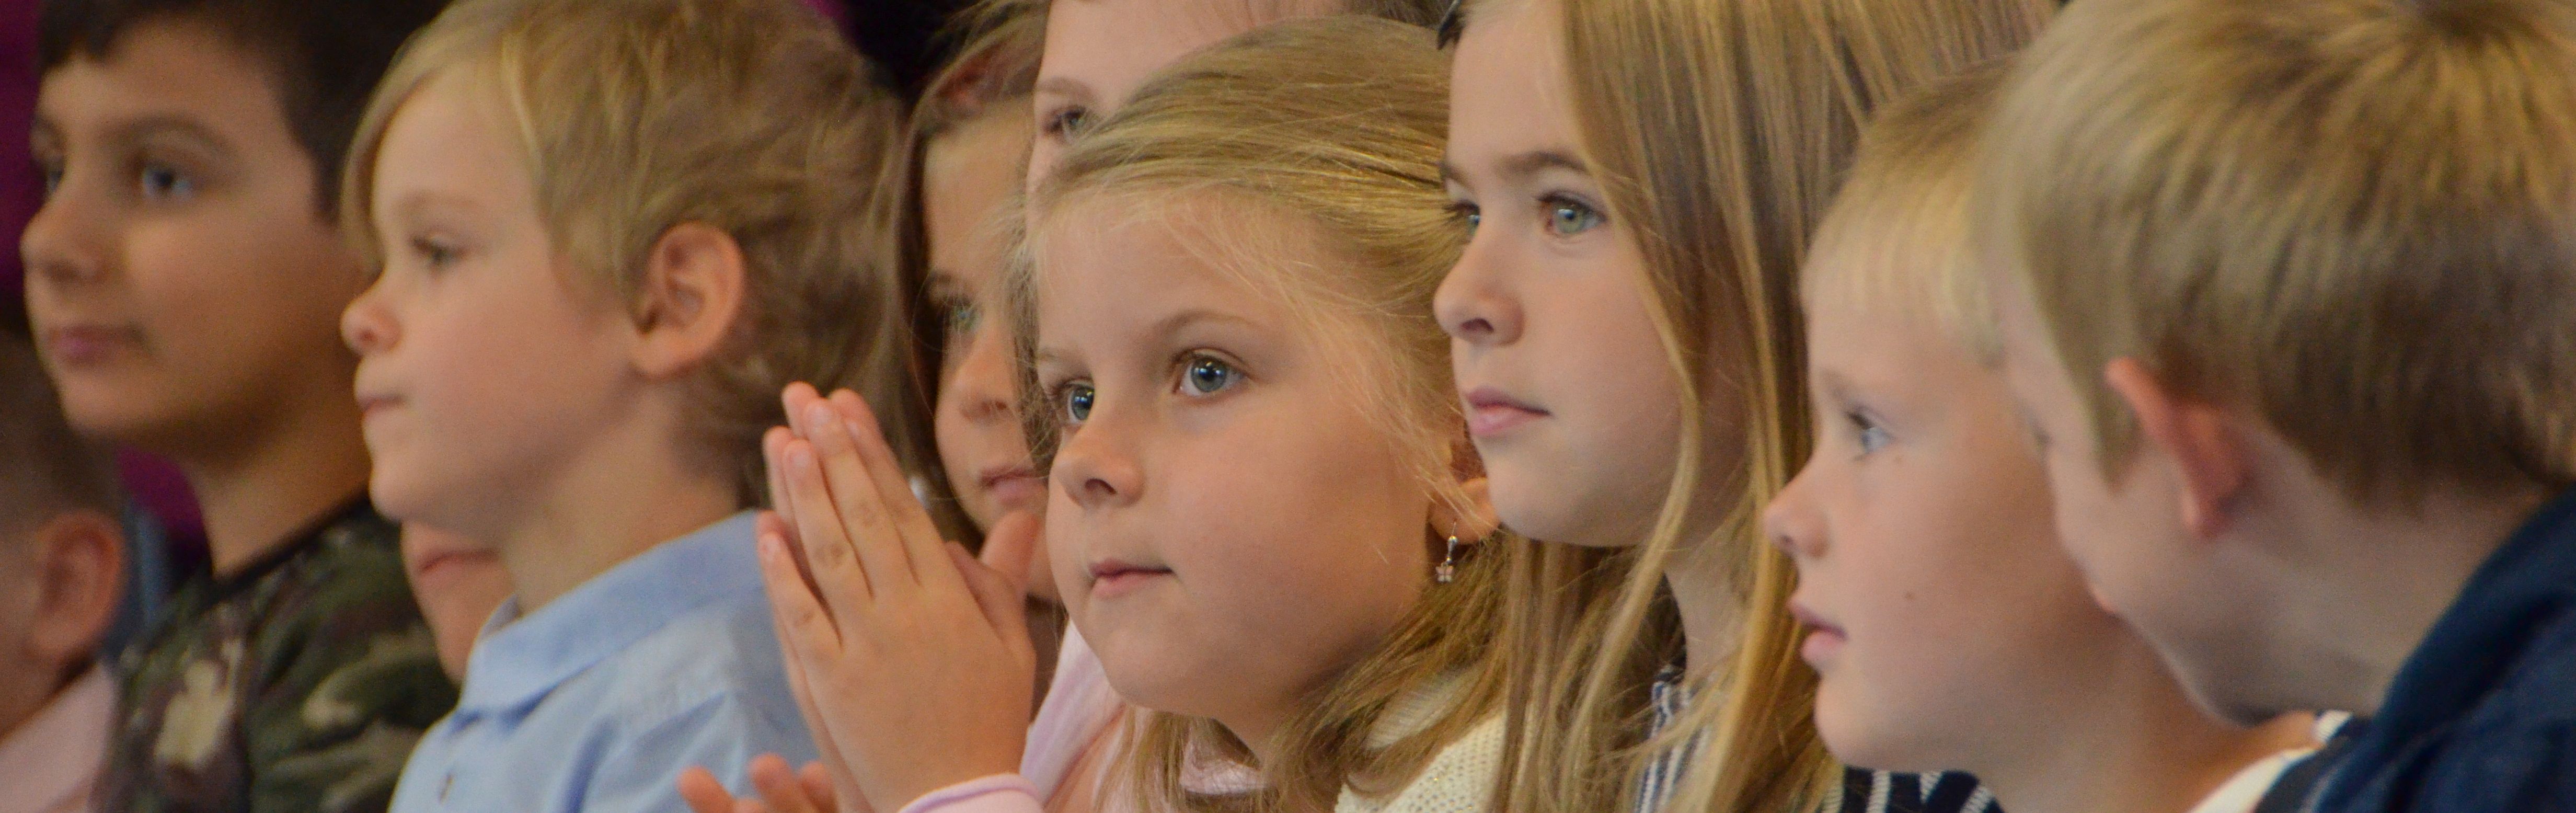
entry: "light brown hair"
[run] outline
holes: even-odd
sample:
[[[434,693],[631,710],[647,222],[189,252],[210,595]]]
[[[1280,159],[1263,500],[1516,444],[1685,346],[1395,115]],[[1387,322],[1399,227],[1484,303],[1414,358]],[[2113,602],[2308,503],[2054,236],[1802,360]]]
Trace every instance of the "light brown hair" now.
[[[961,42],[956,53],[932,75],[910,115],[907,139],[896,161],[888,163],[874,218],[884,225],[889,267],[895,268],[906,351],[884,358],[900,367],[886,374],[904,388],[885,416],[916,427],[905,435],[912,443],[896,449],[919,477],[927,506],[947,537],[979,549],[982,533],[967,516],[952,489],[935,444],[935,413],[948,335],[947,315],[932,298],[930,249],[923,192],[930,151],[937,140],[964,126],[998,116],[1032,117],[1031,96],[1044,41],[1045,6],[1023,0],[980,3],[957,16],[948,35]],[[1026,165],[1026,154],[1006,158]],[[1031,134],[1023,120],[1023,135]]]
[[[1764,813],[1812,809],[1835,797],[1840,772],[1813,731],[1814,673],[1797,657],[1798,627],[1785,610],[1795,568],[1758,534],[1759,511],[1808,455],[1809,442],[1797,276],[1806,248],[1851,159],[1862,123],[1878,104],[2028,43],[2054,8],[2047,0],[1633,0],[1622,2],[1563,1],[1565,56],[1584,158],[1605,189],[1612,217],[1641,245],[1654,320],[1683,393],[1681,453],[1650,537],[1633,548],[1596,549],[1546,543],[1513,578],[1510,646],[1516,658],[1509,753],[1511,810],[1605,810],[1633,805],[1639,776],[1650,757],[1696,742],[1668,810]],[[1648,688],[1659,670],[1680,658],[1683,636],[1663,578],[1677,555],[1715,556],[1729,565],[1728,587],[1744,598],[1733,658],[1691,686],[1693,699],[1662,738],[1646,742]],[[1686,538],[1692,510],[1714,492],[1730,506],[1707,537]],[[1708,448],[1734,448],[1737,460],[1704,460]]]
[[[1424,28],[1346,15],[1268,25],[1186,58],[1140,88],[1133,100],[1075,143],[1031,200],[1035,233],[1043,235],[1064,212],[1105,207],[1160,221],[1176,215],[1206,223],[1200,248],[1257,293],[1279,296],[1299,313],[1357,324],[1368,341],[1352,350],[1352,387],[1435,494],[1463,515],[1471,509],[1458,476],[1476,468],[1450,378],[1447,338],[1431,315],[1432,295],[1464,245],[1465,233],[1448,213],[1438,165],[1446,140],[1447,65]],[[1425,572],[1423,597],[1375,651],[1331,680],[1283,731],[1278,764],[1260,765],[1267,787],[1246,797],[1192,795],[1181,783],[1184,765],[1197,753],[1249,762],[1251,750],[1212,721],[1146,713],[1133,733],[1129,780],[1147,809],[1307,809],[1330,806],[1345,786],[1367,794],[1397,791],[1444,747],[1499,710],[1502,654],[1491,642],[1499,630],[1502,577],[1521,545],[1500,537],[1472,547],[1452,584],[1433,586]],[[1015,266],[1011,286],[1023,372],[1023,407],[1041,470],[1048,468],[1057,436],[1056,417],[1027,372],[1034,352],[1036,278],[1045,273],[1041,252]],[[1428,693],[1437,707],[1428,724],[1384,742],[1373,741],[1394,707]],[[1426,527],[1424,543],[1438,560],[1439,530]],[[1325,247],[1329,261],[1311,260],[1315,245]]]
[[[1973,357],[1993,364],[2000,356],[2000,336],[1994,325],[1988,288],[1970,248],[1970,200],[1984,128],[2000,96],[2011,61],[2001,60],[1940,82],[1881,110],[1865,128],[1848,176],[1820,225],[1800,277],[1803,303],[1835,302],[1874,314],[1891,315],[1942,331]]]
[[[885,374],[903,367],[881,357],[902,351],[892,269],[886,268],[881,226],[868,215],[882,167],[899,141],[900,104],[880,83],[876,72],[821,16],[794,0],[459,0],[407,44],[365,111],[345,176],[341,222],[365,256],[382,261],[370,210],[376,153],[392,117],[414,90],[441,70],[481,71],[510,112],[553,248],[576,264],[580,284],[627,309],[638,308],[647,252],[670,228],[692,222],[719,228],[739,244],[746,263],[745,306],[722,350],[692,380],[690,450],[733,477],[745,505],[757,502],[762,488],[759,435],[782,420],[777,398],[785,384],[804,380],[826,390],[847,385],[880,404],[901,386]],[[900,448],[922,444],[902,438],[900,422],[888,426]]]
[[[2136,440],[2135,419],[2102,380],[2109,361],[2135,357],[2169,385],[2198,397],[2251,410],[2357,499],[2413,498],[2426,486],[2566,488],[2576,475],[2576,195],[2576,6],[2545,0],[2182,0],[2154,3],[2078,3],[2025,60],[1998,116],[1979,199],[1991,207],[1982,221],[1996,260],[2025,285],[2090,417],[2107,477],[2123,469]]]

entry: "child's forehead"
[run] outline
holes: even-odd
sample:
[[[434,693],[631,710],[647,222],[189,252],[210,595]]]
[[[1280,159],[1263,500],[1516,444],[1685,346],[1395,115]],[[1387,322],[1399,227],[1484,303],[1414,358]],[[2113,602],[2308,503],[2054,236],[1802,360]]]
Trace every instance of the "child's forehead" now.
[[[238,46],[235,39],[210,27],[176,18],[139,25],[120,33],[109,49],[81,51],[44,73],[37,101],[39,124],[58,129],[93,129],[119,133],[141,130],[196,132],[208,136],[241,138],[261,133],[290,138],[284,105],[278,91],[274,69],[256,55]]]

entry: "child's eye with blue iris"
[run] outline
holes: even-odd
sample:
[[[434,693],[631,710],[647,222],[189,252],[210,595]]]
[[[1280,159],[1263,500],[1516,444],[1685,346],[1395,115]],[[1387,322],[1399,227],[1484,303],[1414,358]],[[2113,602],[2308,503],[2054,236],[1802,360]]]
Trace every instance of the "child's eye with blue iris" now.
[[[1586,232],[1601,225],[1605,219],[1597,209],[1585,203],[1564,197],[1552,197],[1544,201],[1544,213],[1547,227],[1551,233],[1561,236],[1572,236]]]
[[[1190,360],[1184,370],[1183,386],[1190,394],[1199,395],[1214,394],[1235,384],[1241,377],[1241,372],[1230,364],[1220,359],[1202,356]]]
[[[1867,415],[1856,412],[1848,414],[1847,418],[1855,428],[1859,447],[1863,456],[1873,453],[1887,445],[1892,440],[1887,430]]]
[[[147,164],[140,171],[139,183],[144,196],[151,198],[184,198],[192,194],[194,183],[188,176],[174,168],[159,164]]]
[[[1086,384],[1066,384],[1062,389],[1063,408],[1067,422],[1073,424],[1079,424],[1087,420],[1096,401],[1096,389]]]

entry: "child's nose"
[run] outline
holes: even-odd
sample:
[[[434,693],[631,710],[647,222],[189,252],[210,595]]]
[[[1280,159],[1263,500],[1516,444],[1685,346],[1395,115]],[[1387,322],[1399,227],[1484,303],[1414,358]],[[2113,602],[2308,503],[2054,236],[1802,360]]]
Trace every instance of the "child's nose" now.
[[[383,306],[379,294],[383,284],[381,279],[352,301],[343,313],[340,326],[344,342],[354,352],[362,356],[374,354],[390,348],[398,338],[398,327],[389,310]]]

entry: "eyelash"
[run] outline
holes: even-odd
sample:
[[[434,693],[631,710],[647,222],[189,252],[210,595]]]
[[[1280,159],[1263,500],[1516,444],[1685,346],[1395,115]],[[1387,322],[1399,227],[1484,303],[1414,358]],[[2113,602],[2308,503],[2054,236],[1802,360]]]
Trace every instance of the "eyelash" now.
[[[1088,109],[1079,105],[1070,105],[1047,112],[1041,119],[1041,131],[1044,136],[1062,142],[1070,141],[1074,137],[1078,135],[1088,122],[1089,116]]]
[[[1888,431],[1875,420],[1860,410],[1845,410],[1844,419],[1855,429],[1855,441],[1860,450],[1860,456],[1866,456],[1884,448],[1888,441]],[[1877,439],[1875,443],[1871,442],[1873,437]]]
[[[1542,226],[1557,237],[1573,237],[1593,230],[1608,224],[1608,219],[1600,207],[1569,193],[1551,192],[1539,197]],[[1582,227],[1569,233],[1555,229],[1553,215],[1562,209],[1576,209],[1589,220]]]
[[[1195,398],[1214,397],[1238,386],[1249,377],[1237,363],[1218,354],[1203,350],[1191,350],[1175,356],[1171,368],[1171,385],[1175,393]],[[1047,401],[1070,428],[1081,425],[1088,417],[1074,417],[1072,401],[1078,390],[1087,390],[1095,400],[1098,392],[1084,379],[1075,378],[1045,386]],[[1192,370],[1203,364],[1222,366],[1231,375],[1218,389],[1205,392],[1190,392],[1188,377]]]
[[[414,256],[418,258],[431,270],[442,270],[455,262],[460,252],[454,247],[433,238],[425,237],[415,237],[410,242],[410,248]]]

